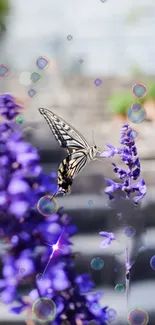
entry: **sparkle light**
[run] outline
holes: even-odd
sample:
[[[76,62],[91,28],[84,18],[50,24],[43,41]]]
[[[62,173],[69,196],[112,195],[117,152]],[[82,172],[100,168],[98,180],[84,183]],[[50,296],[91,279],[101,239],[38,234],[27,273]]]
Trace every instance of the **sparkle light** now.
[[[52,247],[52,252],[47,263],[45,268],[42,274],[42,278],[43,277],[49,265],[49,264],[54,256],[54,253],[59,250],[63,251],[62,250],[61,248],[62,246],[62,242],[61,244],[62,236],[64,233],[63,231],[62,233],[59,237],[56,243],[55,244],[51,244],[47,243],[46,244]]]

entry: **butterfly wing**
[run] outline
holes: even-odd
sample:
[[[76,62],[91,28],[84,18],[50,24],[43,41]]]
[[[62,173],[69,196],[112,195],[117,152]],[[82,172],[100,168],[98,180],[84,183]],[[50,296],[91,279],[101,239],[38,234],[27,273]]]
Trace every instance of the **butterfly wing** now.
[[[84,168],[88,161],[88,158],[86,154],[79,150],[67,156],[62,162],[59,167],[58,172],[58,185],[60,192],[62,192],[65,194],[69,192],[74,179],[80,171]]]
[[[89,149],[89,145],[83,136],[73,127],[64,120],[49,110],[43,108],[39,108],[39,112],[43,115],[54,135],[56,139],[59,143],[61,147],[69,149],[68,150],[69,154],[70,154],[76,150],[83,149]]]

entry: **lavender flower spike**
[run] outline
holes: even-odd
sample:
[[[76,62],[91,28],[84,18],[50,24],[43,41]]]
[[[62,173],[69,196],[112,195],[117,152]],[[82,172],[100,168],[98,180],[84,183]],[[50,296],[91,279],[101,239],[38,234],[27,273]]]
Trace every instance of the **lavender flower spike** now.
[[[120,142],[123,146],[120,148],[116,148],[111,145],[107,145],[109,149],[108,151],[105,151],[99,156],[104,157],[112,157],[116,154],[119,154],[122,161],[127,167],[127,170],[119,167],[114,163],[112,163],[114,173],[116,173],[118,177],[123,182],[117,183],[113,181],[108,179],[106,180],[109,186],[106,188],[105,193],[109,195],[109,200],[115,199],[114,192],[119,189],[124,192],[127,199],[131,199],[136,207],[142,199],[146,193],[146,187],[144,179],[142,179],[135,183],[135,181],[139,178],[141,170],[140,161],[137,155],[137,149],[134,140],[132,136],[132,128],[126,123],[121,129],[120,134],[121,134],[120,138]],[[137,191],[138,195],[133,198],[130,196]]]
[[[106,237],[106,239],[105,240],[101,242],[100,247],[100,248],[104,248],[110,245],[112,240],[115,240],[116,239],[113,233],[111,232],[99,232],[100,235],[104,237]]]
[[[70,224],[70,217],[65,214],[62,208],[47,218],[37,208],[37,204],[40,198],[50,194],[55,193],[57,186],[56,182],[57,176],[53,171],[50,175],[43,174],[39,155],[37,151],[31,144],[24,141],[21,128],[12,119],[18,115],[18,106],[11,95],[0,95],[0,114],[10,121],[0,122],[0,219],[1,223],[0,230],[0,245],[4,244],[5,250],[1,249],[0,254],[2,269],[0,280],[0,293],[2,302],[9,305],[10,311],[19,314],[24,311],[32,314],[32,307],[35,301],[41,297],[45,297],[54,303],[56,307],[56,313],[50,322],[47,315],[50,311],[49,307],[41,304],[38,310],[38,317],[41,310],[40,325],[42,320],[47,324],[59,325],[66,324],[70,325],[81,324],[86,325],[93,321],[100,325],[105,325],[108,318],[107,307],[100,306],[99,301],[100,296],[99,293],[89,293],[94,288],[94,284],[88,274],[76,274],[74,263],[74,255],[71,248],[71,237],[76,233],[76,226]],[[39,325],[39,320],[35,322]],[[15,301],[18,305],[14,306]]]

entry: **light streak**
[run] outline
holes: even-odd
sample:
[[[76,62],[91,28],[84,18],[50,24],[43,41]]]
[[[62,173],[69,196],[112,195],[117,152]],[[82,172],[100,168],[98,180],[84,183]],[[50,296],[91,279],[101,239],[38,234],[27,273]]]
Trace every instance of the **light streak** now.
[[[41,277],[43,277],[51,261],[53,257],[55,252],[59,250],[61,250],[62,252],[60,241],[62,237],[63,233],[62,231],[62,233],[55,244],[52,245],[47,243],[46,244],[52,247],[53,250],[50,256],[46,266],[43,272]]]

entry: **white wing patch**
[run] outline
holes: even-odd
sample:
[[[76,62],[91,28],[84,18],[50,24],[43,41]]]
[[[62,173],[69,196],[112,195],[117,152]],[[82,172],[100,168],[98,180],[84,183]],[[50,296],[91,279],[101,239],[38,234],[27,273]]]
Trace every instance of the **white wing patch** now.
[[[43,115],[51,129],[56,139],[62,147],[69,149],[76,149],[74,150],[83,149],[87,149],[87,151],[90,147],[86,140],[85,139],[76,129],[71,126],[66,122],[55,114],[48,110],[49,109],[39,108],[39,112]]]

